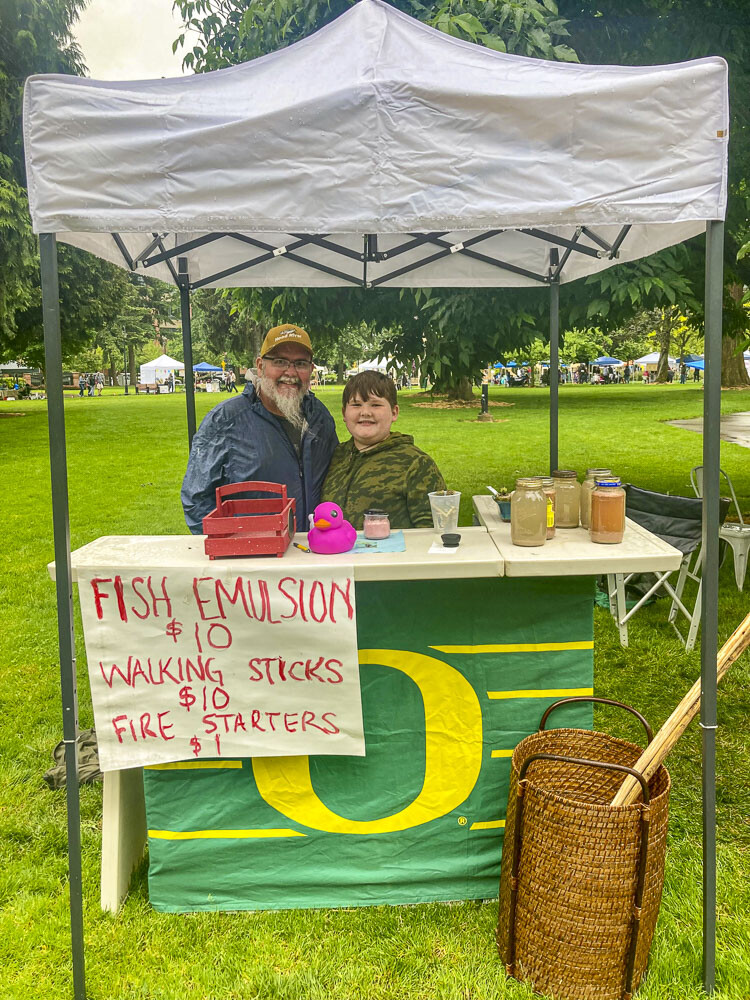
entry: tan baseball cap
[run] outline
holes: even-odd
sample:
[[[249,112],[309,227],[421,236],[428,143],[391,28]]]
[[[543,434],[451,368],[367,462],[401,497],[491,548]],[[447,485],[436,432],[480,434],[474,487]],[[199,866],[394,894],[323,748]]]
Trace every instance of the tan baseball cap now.
[[[262,357],[266,356],[272,349],[285,343],[294,343],[303,347],[309,351],[312,357],[312,346],[308,333],[300,327],[290,324],[284,324],[273,328],[269,330],[263,342],[260,353]]]

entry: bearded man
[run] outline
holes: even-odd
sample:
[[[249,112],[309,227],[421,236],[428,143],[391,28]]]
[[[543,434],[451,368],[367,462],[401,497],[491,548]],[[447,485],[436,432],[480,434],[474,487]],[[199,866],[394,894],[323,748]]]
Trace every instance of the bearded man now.
[[[286,485],[288,495],[296,500],[296,521],[298,530],[307,530],[308,517],[320,500],[321,487],[333,452],[338,442],[334,420],[324,405],[309,392],[313,363],[312,344],[305,330],[286,323],[268,331],[256,360],[257,376],[255,384],[248,382],[242,394],[224,401],[209,412],[195,435],[181,493],[186,522],[192,533],[202,534],[202,520],[216,505],[215,491],[218,486],[247,481],[278,482]]]

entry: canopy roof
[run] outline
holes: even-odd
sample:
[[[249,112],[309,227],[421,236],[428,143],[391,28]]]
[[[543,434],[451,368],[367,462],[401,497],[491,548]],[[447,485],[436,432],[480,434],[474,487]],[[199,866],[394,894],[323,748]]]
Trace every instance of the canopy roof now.
[[[185,368],[184,363],[178,360],[170,358],[169,356],[163,354],[157,358],[140,365],[141,369],[147,368],[150,369],[166,369],[181,370]]]
[[[440,33],[378,0],[362,0],[330,24],[296,44],[245,64],[202,75],[138,82],[106,82],[62,75],[31,76],[24,92],[24,126],[29,194],[34,229],[166,280],[177,280],[176,256],[186,257],[191,286],[288,285],[492,286],[547,283],[551,247],[559,246],[563,282],[609,267],[616,259],[635,259],[703,232],[706,221],[725,217],[728,119],[727,68],[720,57],[655,67],[592,66],[549,62],[499,53]]]
[[[651,364],[655,365],[659,363],[660,357],[660,352],[651,352],[639,358],[635,359],[634,363],[647,365]],[[670,355],[667,362],[671,365],[676,363],[676,359]]]

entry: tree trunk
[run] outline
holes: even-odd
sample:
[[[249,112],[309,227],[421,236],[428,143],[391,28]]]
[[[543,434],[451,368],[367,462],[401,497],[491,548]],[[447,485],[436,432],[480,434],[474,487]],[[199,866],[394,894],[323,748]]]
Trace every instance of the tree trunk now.
[[[744,363],[743,352],[740,339],[724,336],[722,340],[722,363],[721,382],[722,388],[744,388],[750,385],[750,380]],[[738,303],[742,300],[744,292],[742,285],[732,283],[729,287],[729,292],[733,300]]]
[[[671,341],[675,306],[664,310],[658,328],[658,338],[660,354],[654,381],[657,383],[665,383],[668,381],[669,365],[669,350],[671,345]]]
[[[449,400],[457,400],[470,401],[473,397],[472,384],[470,379],[466,376],[462,376],[456,377],[449,375],[443,378],[437,379],[433,388],[433,392],[440,394],[446,394]]]
[[[109,364],[108,373],[110,380],[110,384],[113,386],[117,384],[117,366],[116,355],[111,352],[109,356]]]
[[[722,388],[747,388],[750,384],[739,339],[728,337],[722,337],[722,359],[721,382]]]
[[[343,354],[340,353],[336,364],[337,380],[337,385],[343,385],[345,380],[344,377],[344,359]]]
[[[130,341],[128,344],[128,369],[130,377],[130,385],[135,386],[137,381],[136,377],[135,354],[134,344]]]
[[[253,366],[255,364],[255,360],[260,354],[262,344],[264,337],[263,329],[260,324],[254,322],[250,330],[250,346],[252,362]]]

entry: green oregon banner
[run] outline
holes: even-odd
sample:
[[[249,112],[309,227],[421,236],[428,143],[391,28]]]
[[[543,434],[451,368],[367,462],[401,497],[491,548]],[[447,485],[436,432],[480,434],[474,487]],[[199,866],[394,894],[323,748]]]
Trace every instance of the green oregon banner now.
[[[149,833],[149,884],[152,906],[164,911],[344,906],[492,897],[497,894],[511,752],[519,741],[537,728],[543,710],[560,696],[593,693],[593,580],[586,577],[535,580],[483,579],[357,584],[356,593],[366,757],[293,757],[184,762],[147,768],[144,772]],[[563,706],[549,724],[591,728],[590,705]]]

